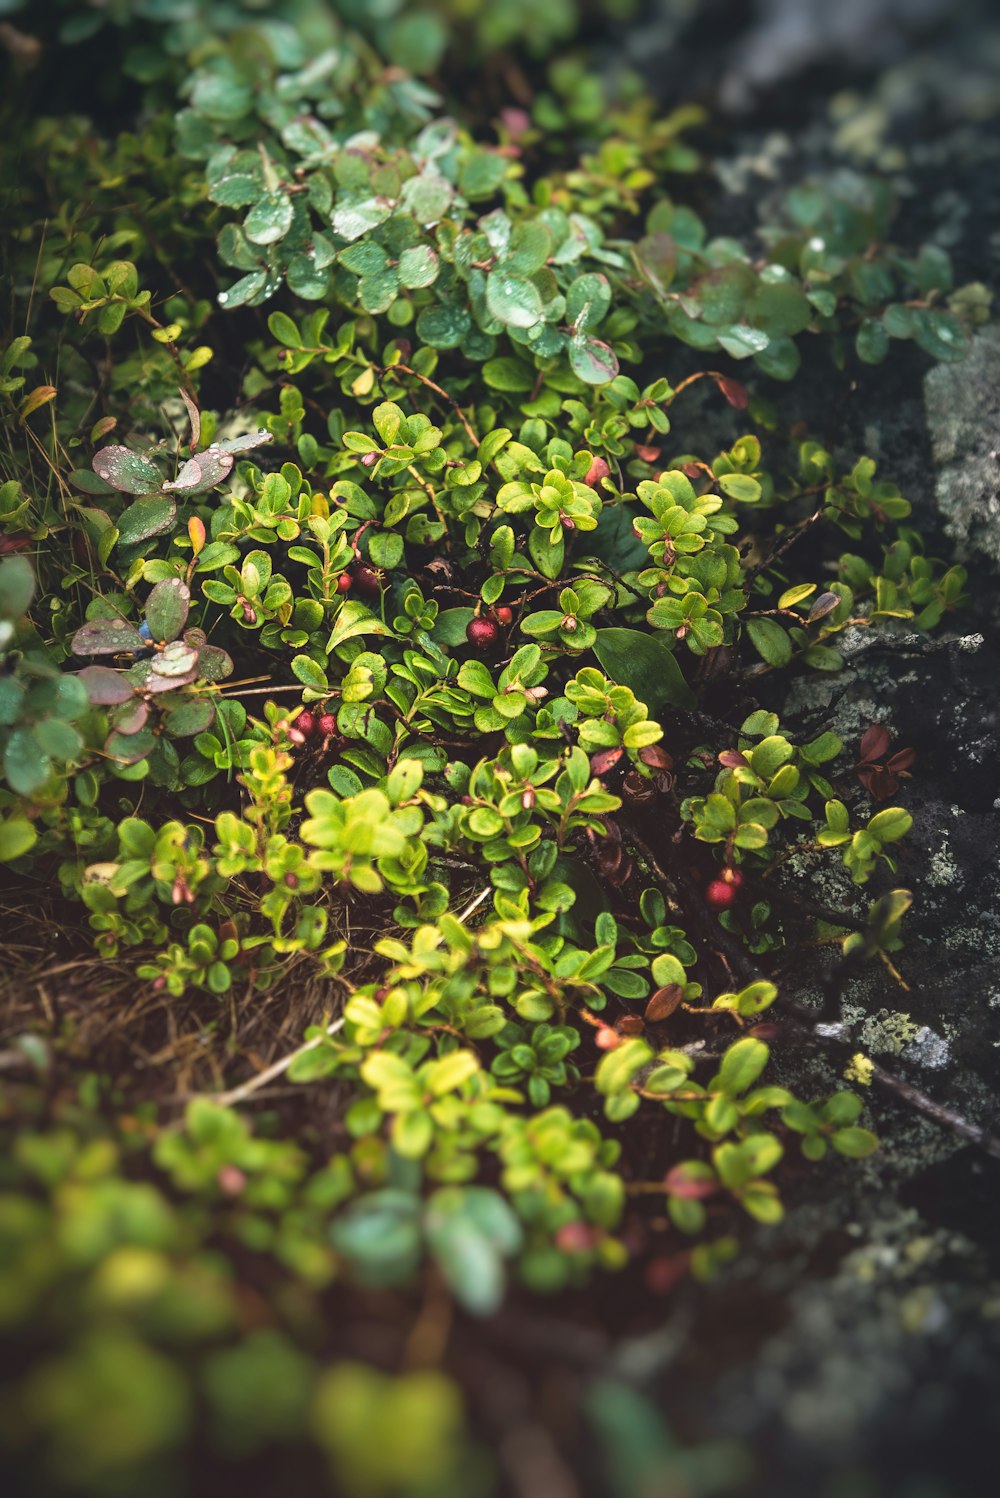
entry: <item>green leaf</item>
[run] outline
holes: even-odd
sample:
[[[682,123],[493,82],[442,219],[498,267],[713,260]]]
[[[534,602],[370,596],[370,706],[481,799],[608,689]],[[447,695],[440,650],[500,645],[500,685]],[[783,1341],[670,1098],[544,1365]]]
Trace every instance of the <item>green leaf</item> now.
[[[465,308],[455,305],[439,305],[423,310],[417,320],[417,335],[419,339],[437,349],[458,348],[467,336],[471,326],[471,319]]]
[[[720,475],[717,480],[718,485],[727,496],[741,502],[754,502],[760,499],[761,491],[761,486],[759,482],[749,475],[734,473]]]
[[[726,328],[719,329],[717,335],[718,344],[735,359],[746,358],[763,352],[770,343],[769,335],[763,331],[745,324],[733,324]]]
[[[269,330],[278,341],[287,347],[299,349],[303,346],[301,336],[293,320],[285,313],[277,311],[270,314],[267,321]]]
[[[600,274],[588,273],[577,278],[571,285],[567,293],[566,321],[572,325],[575,334],[581,335],[593,331],[606,315],[611,303],[611,289],[607,278]]]
[[[638,699],[645,704],[648,713],[655,715],[668,706],[690,708],[695,705],[695,696],[685,680],[673,652],[654,637],[641,631],[619,627],[599,629],[593,651],[604,670],[615,681],[630,688]]]
[[[213,701],[208,698],[188,698],[181,700],[168,698],[165,705],[167,731],[173,738],[190,737],[209,730],[215,721],[216,711]]]
[[[441,1096],[457,1089],[479,1071],[479,1061],[474,1052],[467,1050],[459,1050],[450,1053],[431,1064],[426,1073],[426,1087],[435,1096]]]
[[[500,267],[489,273],[486,280],[486,303],[491,315],[506,326],[523,329],[531,328],[541,319],[543,308],[541,295],[533,282],[525,277],[511,274]]]
[[[293,208],[290,197],[284,191],[273,191],[261,196],[247,215],[243,227],[247,239],[252,243],[265,246],[275,243],[284,238],[292,226]]]
[[[179,578],[172,578],[157,584],[150,594],[146,604],[146,622],[153,640],[160,643],[172,641],[180,635],[188,616],[190,601],[190,588]]]
[[[617,376],[620,368],[617,357],[609,344],[589,336],[574,336],[569,342],[569,356],[571,368],[578,378],[589,384],[599,385],[609,382]]]
[[[422,1158],[432,1146],[434,1132],[433,1121],[429,1113],[420,1109],[414,1109],[397,1115],[393,1121],[391,1136],[393,1149],[405,1159],[414,1160]]]
[[[502,392],[516,394],[529,392],[533,386],[536,374],[530,366],[513,357],[498,357],[486,361],[482,368],[483,377],[487,385]]]
[[[441,1214],[432,1209],[427,1213],[426,1228],[428,1245],[449,1287],[459,1302],[472,1314],[483,1316],[493,1314],[499,1307],[503,1297],[505,1279],[502,1258],[493,1243],[477,1226],[458,1213]]]
[[[171,528],[176,518],[177,506],[173,499],[165,497],[137,499],[123,512],[118,521],[118,545],[124,547],[136,545]]]
[[[516,225],[511,234],[509,246],[503,258],[504,267],[510,272],[519,276],[532,276],[545,265],[551,251],[552,241],[548,229],[538,221],[527,220]]]
[[[268,276],[264,270],[257,270],[249,273],[241,278],[231,286],[218,294],[219,305],[227,310],[248,304],[256,304],[268,285]]]
[[[45,784],[51,772],[51,760],[42,750],[41,746],[30,728],[14,728],[9,737],[3,757],[3,771],[10,789],[19,795],[28,796]]]
[[[873,318],[867,318],[861,324],[856,335],[855,346],[859,359],[868,364],[880,364],[889,352],[890,338],[882,322]]]
[[[162,488],[162,478],[155,466],[144,457],[122,446],[110,446],[102,449],[94,455],[92,467],[100,478],[115,489],[134,495],[145,495],[159,493]]]
[[[63,762],[76,758],[82,747],[82,740],[77,730],[68,723],[56,718],[44,718],[35,724],[33,731],[35,739],[44,754],[54,760]]]
[[[465,644],[467,627],[475,615],[475,609],[463,606],[444,610],[438,616],[433,628],[432,635],[436,643],[448,646],[459,646]]]
[[[359,601],[348,599],[340,610],[327,644],[327,652],[331,652],[350,639],[365,635],[392,635],[393,630]]]
[[[761,281],[746,307],[746,314],[749,321],[766,332],[771,339],[791,337],[804,330],[812,319],[813,313],[808,299],[799,286],[788,280],[774,282]]]
[[[870,1155],[877,1150],[879,1142],[877,1136],[870,1131],[859,1127],[849,1127],[835,1130],[830,1141],[836,1151],[850,1158],[860,1159]]]
[[[147,643],[134,626],[124,619],[94,619],[82,626],[73,636],[71,647],[74,653],[81,656],[126,653],[133,653],[144,649]]]
[[[387,1188],[362,1197],[350,1205],[331,1227],[330,1238],[336,1250],[349,1259],[360,1279],[375,1286],[397,1284],[407,1279],[418,1267],[421,1252],[420,1203],[418,1198],[402,1190]]]
[[[37,831],[33,823],[26,818],[16,816],[0,823],[0,862],[12,861],[30,850],[37,840]]]
[[[789,338],[780,338],[772,341],[767,348],[756,353],[754,359],[756,366],[764,373],[772,378],[783,381],[790,381],[798,372],[801,365],[801,355],[795,342]]]
[[[791,641],[786,631],[775,620],[767,618],[747,619],[745,626],[750,639],[758,653],[768,665],[777,668],[785,666],[792,659],[793,649]]]
[[[234,77],[219,73],[202,70],[197,77],[191,96],[191,103],[194,110],[210,119],[229,122],[243,118],[251,110],[253,95],[251,88]]]
[[[27,613],[35,593],[35,579],[33,569],[26,557],[12,556],[0,561],[0,619],[15,622]]]
[[[428,287],[434,283],[439,273],[439,262],[437,254],[430,246],[420,245],[404,250],[399,260],[397,269],[399,284],[408,289],[416,289]]]
[[[763,1070],[769,1058],[769,1049],[763,1042],[748,1036],[738,1041],[728,1049],[722,1059],[718,1073],[709,1085],[712,1090],[724,1092],[728,1096],[736,1096],[750,1088]]]
[[[909,832],[913,824],[912,815],[904,809],[892,806],[879,812],[869,820],[868,831],[882,843],[898,841]]]

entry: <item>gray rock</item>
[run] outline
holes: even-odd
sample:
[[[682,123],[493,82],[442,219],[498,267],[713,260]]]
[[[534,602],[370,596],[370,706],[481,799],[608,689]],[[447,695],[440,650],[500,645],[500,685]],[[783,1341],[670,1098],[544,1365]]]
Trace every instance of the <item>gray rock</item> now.
[[[927,419],[936,467],[935,496],[948,535],[957,542],[957,555],[966,561],[977,554],[1000,566],[1000,328],[991,325],[973,339],[968,356],[959,363],[935,365],[928,373],[924,384]]]

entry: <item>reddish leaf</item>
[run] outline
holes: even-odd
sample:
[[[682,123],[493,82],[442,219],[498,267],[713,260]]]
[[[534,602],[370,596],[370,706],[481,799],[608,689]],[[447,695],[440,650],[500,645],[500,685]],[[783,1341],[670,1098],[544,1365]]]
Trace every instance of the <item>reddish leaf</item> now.
[[[644,1271],[644,1282],[646,1290],[652,1295],[665,1295],[675,1288],[690,1272],[690,1253],[681,1253],[674,1255],[660,1255],[650,1260]]]
[[[672,756],[660,746],[655,744],[642,747],[639,752],[639,759],[646,765],[651,768],[664,771],[670,770],[674,763]]]
[[[591,773],[596,776],[601,776],[614,767],[622,757],[624,751],[620,746],[599,751],[592,756],[590,762]]]
[[[715,1194],[719,1188],[714,1176],[695,1173],[688,1165],[681,1164],[672,1168],[664,1178],[665,1189],[671,1195],[679,1198],[696,1200],[705,1199]]]
[[[145,726],[149,716],[150,706],[148,702],[141,698],[135,696],[130,692],[133,697],[132,701],[121,706],[112,716],[112,725],[117,734],[130,736],[136,733]]]
[[[615,1028],[620,1035],[627,1037],[634,1037],[642,1034],[645,1027],[644,1020],[636,1015],[627,1015],[616,1022]]]
[[[889,732],[882,725],[873,725],[866,731],[861,740],[860,747],[860,758],[863,763],[878,760],[885,754],[889,747],[891,740]]]
[[[726,377],[719,377],[716,381],[718,388],[730,405],[736,409],[745,410],[749,404],[749,395],[745,386],[736,380]]]
[[[197,405],[182,387],[179,392],[186,408],[191,428],[189,446],[192,455],[199,445],[201,433],[201,414]]]
[[[634,867],[631,858],[625,855],[615,869],[607,872],[605,876],[610,884],[617,888],[624,886],[632,877]]]
[[[134,689],[124,673],[105,666],[89,666],[77,673],[79,678],[86,688],[89,702],[96,706],[114,706],[129,700],[133,695]]]
[[[835,593],[825,592],[818,596],[811,606],[807,619],[807,623],[813,623],[833,612],[839,605],[841,600]]]
[[[888,799],[895,794],[899,787],[899,778],[880,765],[857,771],[858,778],[866,788],[870,797],[874,801],[880,801]]]
[[[652,1024],[669,1018],[678,1009],[683,1000],[684,990],[680,984],[667,984],[656,991],[648,1001],[645,1011],[645,1019]]]

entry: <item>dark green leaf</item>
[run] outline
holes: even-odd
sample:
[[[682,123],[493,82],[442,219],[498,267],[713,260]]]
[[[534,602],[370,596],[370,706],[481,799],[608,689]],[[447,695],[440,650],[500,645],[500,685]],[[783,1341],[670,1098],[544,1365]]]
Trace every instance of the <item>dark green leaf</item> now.
[[[674,654],[654,637],[637,630],[614,627],[599,630],[593,650],[602,667],[613,680],[630,688],[652,716],[669,706],[688,708],[695,706],[695,697],[683,676]]]
[[[159,493],[162,487],[162,478],[155,466],[144,457],[120,445],[103,448],[93,457],[93,468],[100,478],[115,489],[134,495],[146,495]]]

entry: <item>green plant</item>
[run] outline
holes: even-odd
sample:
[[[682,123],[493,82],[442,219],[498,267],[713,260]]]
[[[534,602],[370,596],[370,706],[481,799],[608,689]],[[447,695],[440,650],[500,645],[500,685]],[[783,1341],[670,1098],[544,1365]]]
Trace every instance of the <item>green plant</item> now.
[[[636,1217],[703,1279],[724,1268],[749,1220],[779,1222],[788,1148],[860,1158],[876,1146],[853,1093],[806,1101],[765,1078],[764,1011],[781,1014],[818,918],[776,898],[787,859],[842,865],[874,903],[834,928],[851,965],[898,951],[908,894],[881,884],[912,821],[903,806],[870,811],[862,790],[896,792],[912,760],[865,735],[857,765],[834,730],[779,714],[790,679],[841,669],[844,630],[934,629],[965,601],[965,571],[926,552],[906,499],[867,457],[847,466],[782,420],[782,394],[812,333],[837,367],[882,359],[893,339],[951,359],[966,337],[946,256],[893,246],[885,186],[850,176],[790,188],[755,238],[713,238],[683,197],[697,110],[660,118],[632,79],[615,99],[578,58],[556,57],[521,120],[446,115],[449,26],[470,46],[508,45],[523,25],[538,56],[569,32],[575,8],[298,4],[279,22],[253,6],[113,6],[81,17],[56,4],[65,48],[99,34],[146,101],[130,132],[44,116],[26,132],[32,175],[12,208],[16,325],[0,364],[0,411],[7,439],[0,490],[0,859],[89,920],[100,972],[128,971],[150,1008],[197,1017],[200,1089],[217,1091],[170,1115],[190,1076],[158,1108],[117,1095],[106,1129],[89,1083],[61,1126],[22,1130],[9,1169],[15,1251],[0,1308],[40,1307],[73,1348],[40,1372],[35,1433],[60,1432],[53,1463],[104,1479],[87,1427],[99,1398],[64,1416],[59,1381],[83,1378],[117,1398],[136,1374],[161,1393],[152,1413],[136,1398],[133,1442],[110,1463],[155,1463],[193,1429],[189,1393],[159,1338],[189,1300],[193,1341],[236,1336],[244,1310],[216,1255],[251,1256],[255,1283],[275,1283],[276,1324],[208,1354],[199,1396],[222,1443],[312,1429],[336,1469],[375,1493],[470,1492],[452,1387],[429,1373],[390,1382],[347,1365],[319,1374],[307,1331],[329,1284],[446,1292],[477,1316],[497,1311],[510,1281],[553,1292],[629,1263]],[[130,1315],[103,1344],[60,1320],[63,1279]],[[281,1109],[239,1112],[270,1076],[287,1078],[310,1125],[301,1134]],[[690,431],[693,387],[727,419],[729,435],[714,454]],[[270,1407],[260,1369],[273,1356],[287,1376]],[[293,1038],[270,1072],[259,1035]],[[405,1428],[395,1455],[371,1450],[394,1421]],[[222,1092],[221,1072],[250,1057],[249,1076]],[[636,1140],[662,1143],[654,1180]],[[77,1057],[70,1025],[52,1045]]]

